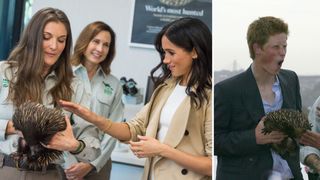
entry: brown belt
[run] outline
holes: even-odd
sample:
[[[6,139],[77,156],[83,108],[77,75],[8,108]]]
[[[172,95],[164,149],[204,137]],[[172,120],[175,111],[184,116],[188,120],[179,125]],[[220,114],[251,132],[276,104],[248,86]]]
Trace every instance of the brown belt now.
[[[17,162],[13,160],[13,158],[8,155],[1,154],[2,158],[3,157],[2,161],[2,165],[4,166],[17,168],[18,169],[22,171],[42,171],[55,170],[57,169],[55,164],[50,164],[46,167],[39,169],[35,169],[31,168],[26,164],[19,163],[18,168],[16,163]]]

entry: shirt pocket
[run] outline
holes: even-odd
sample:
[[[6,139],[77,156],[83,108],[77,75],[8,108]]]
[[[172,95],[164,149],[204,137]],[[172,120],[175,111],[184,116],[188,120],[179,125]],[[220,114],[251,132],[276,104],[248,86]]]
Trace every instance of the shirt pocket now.
[[[111,112],[110,111],[112,110],[114,103],[113,104],[115,97],[115,91],[116,89],[107,82],[104,82],[100,83],[96,92],[96,96],[97,102],[95,110],[96,110],[98,114],[103,116],[107,118],[109,117]]]
[[[99,93],[97,96],[97,98],[98,104],[97,104],[99,107],[99,112],[96,113],[100,113],[98,114],[103,115],[104,117],[108,117],[109,115],[109,113],[112,107],[111,107],[113,100],[113,96],[109,96],[104,94]]]

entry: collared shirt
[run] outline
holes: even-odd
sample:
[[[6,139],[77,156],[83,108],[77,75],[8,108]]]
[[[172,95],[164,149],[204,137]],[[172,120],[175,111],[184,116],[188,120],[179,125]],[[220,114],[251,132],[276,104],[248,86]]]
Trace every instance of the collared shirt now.
[[[91,95],[89,109],[101,116],[105,117],[113,121],[120,122],[123,120],[124,106],[122,99],[123,90],[119,80],[111,74],[106,75],[103,71],[101,67],[99,66],[96,73],[90,81],[87,71],[85,67],[81,64],[73,68],[74,72],[77,77],[83,81],[86,91]],[[101,150],[101,154],[96,160],[90,163],[96,168],[97,172],[102,168],[110,157],[116,143],[116,139],[105,133],[100,130]]]
[[[5,135],[7,125],[9,120],[11,120],[14,112],[15,107],[11,101],[7,99],[9,91],[9,84],[12,78],[12,73],[15,71],[6,71],[8,68],[8,64],[4,61],[0,63],[0,152],[8,155],[12,153],[17,151],[18,143],[18,134],[9,135]],[[95,159],[100,153],[99,139],[98,135],[98,131],[96,127],[77,116],[74,116],[74,123],[72,126],[74,132],[75,138],[83,140],[86,144],[86,148],[79,154],[75,157],[80,161],[89,162]],[[74,78],[71,85],[74,92],[72,96],[71,101],[80,104],[84,106],[88,106],[87,102],[89,97],[80,81]],[[44,86],[42,102],[46,107],[53,108],[52,101],[52,96],[48,93],[56,83],[57,78],[56,73],[52,72],[48,74],[44,81]],[[65,112],[68,117],[71,113]]]
[[[263,105],[265,113],[267,114],[274,111],[281,109],[283,102],[283,96],[282,96],[280,83],[278,77],[276,77],[276,82],[273,84],[272,89],[272,90],[275,95],[275,99],[273,103],[271,104],[263,100]],[[282,177],[286,179],[287,179],[293,178],[293,175],[286,160],[285,160],[277,153],[271,149],[271,151],[273,159],[273,170],[277,172],[281,173]]]
[[[319,96],[311,108],[308,115],[308,119],[312,126],[312,131],[315,132],[320,133],[320,118],[317,114],[317,107],[319,107],[320,105],[320,96]],[[320,157],[320,150],[316,148],[309,146],[300,146],[300,160],[304,165],[305,163],[305,159],[307,156],[311,154],[315,154]],[[313,169],[309,168],[309,171],[313,173],[315,173]]]

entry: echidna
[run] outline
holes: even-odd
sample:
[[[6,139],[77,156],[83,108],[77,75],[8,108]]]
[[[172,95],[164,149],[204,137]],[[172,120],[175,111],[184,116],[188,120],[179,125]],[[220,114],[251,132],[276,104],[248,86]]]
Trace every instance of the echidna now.
[[[29,168],[34,169],[40,169],[48,166],[52,162],[57,159],[62,155],[61,151],[50,149],[45,148],[39,143],[47,144],[51,139],[58,131],[62,131],[66,129],[66,123],[64,119],[64,116],[61,110],[47,108],[43,105],[38,103],[30,102],[26,102],[19,106],[15,111],[12,118],[15,129],[21,131],[23,135],[23,138],[20,138],[17,152],[12,154],[13,157],[21,163],[27,164]]]
[[[298,147],[297,143],[295,139],[300,138],[303,133],[307,130],[311,130],[312,125],[309,123],[306,115],[300,112],[295,110],[285,109],[280,109],[280,110],[268,113],[266,116],[264,124],[265,127],[261,130],[265,134],[271,133],[271,131],[278,131],[282,132],[287,135],[289,136],[283,140],[280,144],[272,144],[272,148],[281,155],[283,155],[287,153],[291,154]]]

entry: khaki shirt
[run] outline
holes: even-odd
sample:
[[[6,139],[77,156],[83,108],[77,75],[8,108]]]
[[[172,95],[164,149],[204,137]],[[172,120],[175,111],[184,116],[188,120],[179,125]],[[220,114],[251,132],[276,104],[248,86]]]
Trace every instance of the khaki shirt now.
[[[124,109],[124,105],[122,101],[122,97],[123,91],[120,82],[117,78],[110,74],[106,75],[102,70],[100,66],[97,71],[93,78],[90,80],[88,76],[86,68],[81,64],[72,68],[75,74],[83,83],[85,87],[86,92],[90,95],[90,110],[103,117],[108,118],[116,122],[121,122],[123,118]],[[95,169],[99,172],[109,159],[114,148],[116,143],[116,139],[105,133],[100,130],[100,134],[101,146],[100,144],[101,151],[101,155],[95,160],[90,163],[96,168]]]
[[[9,91],[9,84],[12,78],[11,70],[8,70],[8,64],[4,61],[0,63],[0,152],[8,155],[12,153],[17,151],[18,141],[18,134],[9,135],[5,135],[7,125],[9,120],[11,120],[15,108],[10,100],[8,102],[7,98]],[[79,154],[75,157],[80,161],[89,162],[94,160],[100,153],[100,145],[98,135],[98,129],[93,125],[74,115],[74,123],[72,127],[76,138],[85,142],[86,148]],[[79,80],[74,79],[72,83],[72,87],[74,91],[71,101],[84,106],[88,106],[87,102],[89,98],[83,86]],[[44,86],[45,88],[43,92],[43,103],[46,107],[53,108],[53,104],[50,104],[52,98],[50,94],[48,94],[49,90],[55,85],[56,81],[56,76],[54,72],[50,72],[45,79]],[[70,112],[65,112],[66,116],[70,116]],[[58,163],[64,162],[61,159]]]

